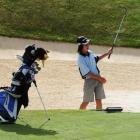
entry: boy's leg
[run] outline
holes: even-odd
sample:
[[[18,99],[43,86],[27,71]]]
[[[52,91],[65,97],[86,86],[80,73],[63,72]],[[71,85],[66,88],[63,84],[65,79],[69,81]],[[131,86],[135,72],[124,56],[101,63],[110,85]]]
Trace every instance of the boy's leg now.
[[[95,89],[95,93],[96,105],[96,110],[102,110],[102,99],[105,99],[105,94],[103,84],[101,84],[100,81]]]
[[[87,105],[88,107],[89,102],[94,102],[94,90],[95,86],[97,83],[95,80],[91,79],[87,79],[86,81],[85,79],[84,86],[84,90],[83,88],[84,92],[83,101],[80,106],[80,109],[86,109]]]
[[[102,100],[100,99],[96,99],[96,110],[102,110]]]
[[[82,110],[85,110],[87,107],[89,103],[90,102],[82,102],[80,106],[81,111]]]

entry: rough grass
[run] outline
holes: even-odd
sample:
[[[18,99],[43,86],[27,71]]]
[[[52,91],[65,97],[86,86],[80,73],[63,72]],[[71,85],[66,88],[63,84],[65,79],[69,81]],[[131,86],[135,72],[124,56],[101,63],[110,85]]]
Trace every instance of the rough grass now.
[[[75,42],[76,37],[80,35],[85,35],[91,38],[94,44],[105,45],[111,45],[115,33],[118,27],[118,25],[122,16],[122,11],[118,6],[125,6],[128,10],[128,14],[123,26],[120,36],[117,43],[120,46],[140,47],[140,13],[140,0],[11,0],[0,0],[0,35],[15,37],[33,38],[35,39],[61,41]]]
[[[117,113],[109,114],[104,112],[88,111],[56,110],[52,110],[48,112],[50,117],[51,117],[51,121],[49,122],[41,128],[39,128],[40,124],[41,124],[46,120],[43,111],[23,111],[20,115],[23,119],[29,123],[29,126],[25,126],[24,123],[19,120],[18,119],[17,124],[9,125],[0,125],[0,140],[18,140],[16,139],[25,140],[39,140],[37,139],[46,140],[139,140],[140,138],[140,133],[139,135],[140,129],[140,114],[138,113]]]

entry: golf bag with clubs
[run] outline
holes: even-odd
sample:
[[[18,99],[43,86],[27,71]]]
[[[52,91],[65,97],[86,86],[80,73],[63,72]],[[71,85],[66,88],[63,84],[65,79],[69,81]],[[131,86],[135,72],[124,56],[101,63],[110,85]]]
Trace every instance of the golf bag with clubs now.
[[[9,87],[1,87],[0,96],[0,122],[5,123],[14,123],[16,120],[22,105],[24,106],[24,108],[28,106],[29,99],[28,98],[28,91],[31,86],[32,81],[33,82],[35,83],[35,74],[37,74],[40,69],[41,69],[36,61],[37,60],[42,60],[42,63],[45,63],[44,62],[48,57],[47,55],[48,51],[47,51],[42,48],[36,48],[35,45],[28,45],[26,48],[24,53],[23,56],[18,56],[18,60],[19,58],[22,62],[22,63],[21,67],[18,70],[17,72],[13,73],[13,77],[12,79],[11,86]]]

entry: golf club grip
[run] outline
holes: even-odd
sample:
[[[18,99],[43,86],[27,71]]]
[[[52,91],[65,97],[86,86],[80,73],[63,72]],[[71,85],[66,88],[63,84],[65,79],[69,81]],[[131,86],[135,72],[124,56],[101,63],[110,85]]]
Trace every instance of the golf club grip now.
[[[109,60],[113,52],[112,53],[108,55],[108,58]],[[111,50],[112,48],[112,52],[115,46],[115,44],[113,44]]]
[[[110,59],[111,54],[109,54],[108,59]]]

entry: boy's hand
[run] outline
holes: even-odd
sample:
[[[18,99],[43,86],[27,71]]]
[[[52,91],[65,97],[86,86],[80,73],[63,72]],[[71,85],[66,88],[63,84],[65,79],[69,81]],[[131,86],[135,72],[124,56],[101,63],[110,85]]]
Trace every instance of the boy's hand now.
[[[99,80],[102,84],[105,84],[107,80],[103,77],[100,77]]]
[[[107,54],[109,55],[113,53],[113,47],[112,47],[108,50]]]
[[[108,52],[104,54],[100,56],[99,55],[99,60],[100,60],[106,57],[107,56],[111,55],[113,52],[113,47],[112,47],[107,51]]]

